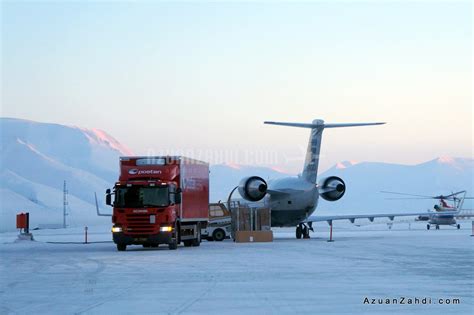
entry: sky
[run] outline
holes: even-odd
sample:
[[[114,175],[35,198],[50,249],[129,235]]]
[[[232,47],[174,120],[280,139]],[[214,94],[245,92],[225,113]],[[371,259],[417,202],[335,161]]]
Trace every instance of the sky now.
[[[321,168],[325,169],[339,161],[377,161],[408,164],[420,163],[441,156],[473,157],[472,120],[473,9],[471,1],[364,1],[253,2],[57,1],[1,1],[1,116],[103,129],[138,154],[183,154],[217,163],[222,162],[271,166],[294,174],[301,170],[310,131],[303,129],[264,125],[264,120],[306,122],[318,118],[330,122],[358,122],[387,121],[385,126],[325,130],[321,153]]]

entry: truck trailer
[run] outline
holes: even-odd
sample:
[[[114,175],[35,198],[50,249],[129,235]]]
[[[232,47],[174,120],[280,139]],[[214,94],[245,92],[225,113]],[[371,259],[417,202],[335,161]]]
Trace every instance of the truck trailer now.
[[[182,241],[185,246],[199,246],[201,241],[201,229],[207,228],[209,216],[208,210],[209,198],[209,165],[204,162],[180,156],[158,156],[146,157],[120,157],[120,174],[112,192],[109,188],[106,192],[106,204],[113,207],[112,221],[113,225],[112,230],[113,240],[119,251],[125,251],[128,245],[143,245],[143,247],[157,247],[161,244],[167,244],[170,250],[175,250]]]

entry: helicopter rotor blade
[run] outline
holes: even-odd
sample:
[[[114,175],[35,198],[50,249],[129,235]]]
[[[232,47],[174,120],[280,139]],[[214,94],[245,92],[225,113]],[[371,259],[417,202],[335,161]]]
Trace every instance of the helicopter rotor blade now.
[[[420,197],[428,199],[437,199],[437,197],[433,196],[420,195],[404,193],[395,192],[385,191],[381,191],[381,193],[391,194],[402,195],[409,196]]]
[[[442,195],[438,197],[443,197],[443,199],[450,198],[448,197],[453,197],[460,194],[466,192],[464,191],[458,191],[460,192],[453,193],[449,195],[445,196]]]
[[[398,198],[383,198],[386,200],[427,200],[432,199],[434,198],[428,197],[400,197]]]

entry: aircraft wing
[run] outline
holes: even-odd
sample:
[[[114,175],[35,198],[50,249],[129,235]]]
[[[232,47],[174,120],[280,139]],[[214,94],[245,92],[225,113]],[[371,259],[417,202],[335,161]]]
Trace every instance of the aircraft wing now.
[[[387,218],[393,221],[395,217],[420,216],[426,216],[430,217],[436,215],[456,215],[459,213],[456,211],[447,211],[442,213],[430,212],[408,213],[397,213],[375,214],[346,215],[322,216],[311,216],[306,219],[303,223],[317,222],[321,222],[325,221],[329,223],[336,220],[348,220],[352,223],[354,223],[356,219],[367,219],[372,222],[373,222],[375,218]]]

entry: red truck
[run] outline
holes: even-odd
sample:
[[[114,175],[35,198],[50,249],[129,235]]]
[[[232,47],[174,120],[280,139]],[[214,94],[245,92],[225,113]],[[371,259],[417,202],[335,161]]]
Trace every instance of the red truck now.
[[[170,250],[177,249],[178,244],[183,242],[185,246],[199,246],[201,241],[201,229],[207,227],[209,216],[208,212],[209,194],[209,167],[207,163],[180,156],[157,156],[153,157],[120,157],[120,176],[114,187],[113,193],[109,188],[106,192],[106,204],[113,206],[112,226],[113,239],[119,251],[126,250],[127,245],[140,244],[144,247],[156,247],[160,244],[167,244]]]

